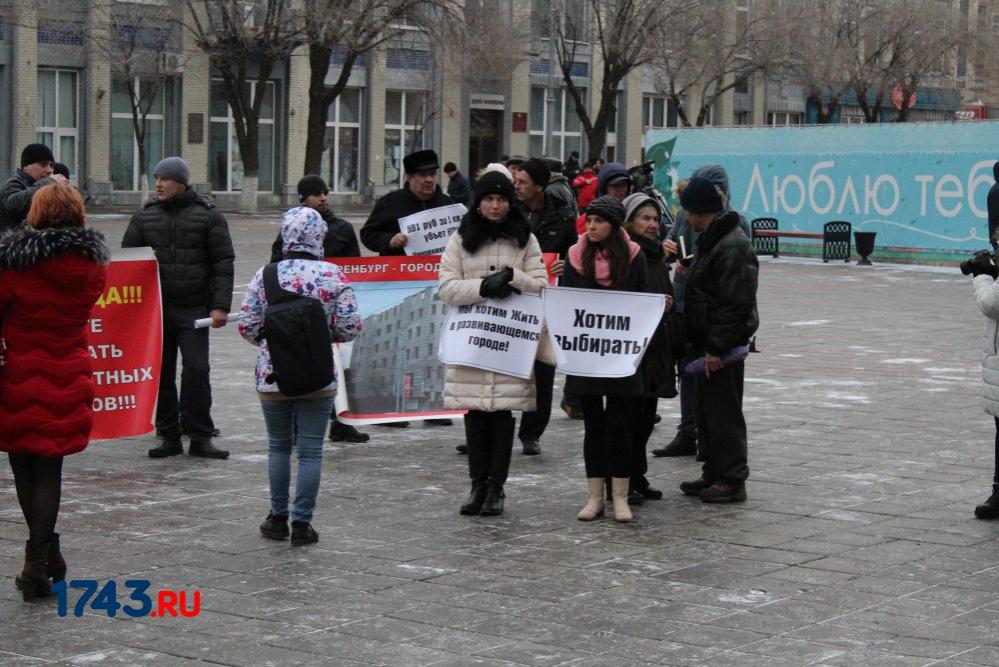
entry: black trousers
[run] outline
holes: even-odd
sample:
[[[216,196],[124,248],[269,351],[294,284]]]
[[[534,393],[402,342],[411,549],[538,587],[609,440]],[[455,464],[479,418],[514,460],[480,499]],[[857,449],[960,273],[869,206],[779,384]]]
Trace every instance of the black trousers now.
[[[633,480],[638,481],[648,472],[648,465],[646,449],[654,427],[654,418],[657,411],[658,397],[642,397],[634,399],[632,422],[632,451],[631,476]]]
[[[61,478],[63,457],[46,457],[34,454],[20,453],[9,453],[8,457],[13,472],[17,497],[29,529],[29,536],[32,542],[46,542],[50,540],[55,529],[61,500]]]
[[[210,441],[213,425],[210,415],[212,400],[210,382],[209,347],[209,329],[194,329],[194,320],[208,316],[204,308],[187,308],[164,306],[163,350],[156,417],[156,429],[165,436],[180,436],[182,432],[188,434],[193,441]],[[182,370],[180,395],[178,400],[176,373],[178,349],[180,353]]]
[[[539,440],[546,429],[551,417],[555,371],[555,367],[540,361],[534,361],[534,371],[536,391],[536,411],[526,412],[522,414],[518,437],[522,441]]]
[[[704,456],[703,471],[704,479],[731,482],[743,482],[749,475],[747,456],[747,432],[742,407],[744,379],[744,361],[729,365],[708,377],[701,375],[696,377],[695,413],[699,442],[699,451]]]
[[[587,478],[600,477],[628,477],[632,476],[633,442],[633,406],[638,397],[632,396],[598,396],[582,395],[581,400],[584,413],[584,458]]]
[[[487,483],[491,485],[501,487],[505,484],[510,467],[515,426],[515,420],[510,411],[489,412],[474,410],[469,410],[464,417],[470,477],[473,483]]]
[[[999,417],[995,417],[996,430],[995,445],[995,469],[994,473],[993,484],[999,485]]]

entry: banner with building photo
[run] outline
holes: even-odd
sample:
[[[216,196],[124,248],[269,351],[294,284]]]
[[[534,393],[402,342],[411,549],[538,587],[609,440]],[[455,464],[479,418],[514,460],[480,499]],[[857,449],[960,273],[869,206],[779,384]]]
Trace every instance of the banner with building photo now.
[[[441,255],[454,231],[458,228],[467,208],[460,203],[422,211],[399,219],[400,231],[407,235],[408,239],[405,248],[406,255],[410,256]]]
[[[530,380],[542,329],[543,308],[540,296],[532,294],[520,294],[500,300],[489,299],[482,303],[450,308],[441,334],[438,355],[444,364],[467,366]]]
[[[94,422],[91,436],[93,440],[112,439],[146,434],[152,431],[157,399],[162,355],[162,315],[158,265],[151,248],[118,249],[112,253],[105,290],[94,305],[87,328],[88,344],[92,359],[95,390],[93,405]]]
[[[445,367],[437,358],[437,339],[446,317],[447,308],[437,296],[439,256],[414,257],[389,256],[358,258],[333,258],[329,260],[342,268],[354,290],[363,320],[361,333],[354,341],[338,346],[339,387],[336,403],[338,418],[343,423],[357,425],[461,416],[464,411],[444,411],[443,406]]]
[[[620,378],[634,375],[665,310],[665,297],[661,294],[561,287],[553,287],[543,290],[544,314],[559,370],[569,374],[586,377]]]

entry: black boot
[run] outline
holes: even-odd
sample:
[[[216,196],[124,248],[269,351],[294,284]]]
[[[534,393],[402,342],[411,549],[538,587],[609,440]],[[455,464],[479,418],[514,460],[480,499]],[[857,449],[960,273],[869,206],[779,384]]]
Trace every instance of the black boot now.
[[[647,500],[658,500],[663,498],[663,491],[651,487],[650,483],[644,475],[633,477],[631,481],[631,489],[636,491],[642,495]]]
[[[210,441],[192,441],[189,448],[189,454],[192,456],[215,459],[227,459],[230,454],[228,450],[222,450],[214,447]]]
[[[151,458],[164,458],[179,455],[183,453],[183,448],[181,442],[181,437],[178,435],[164,436],[162,444],[149,450],[147,455]]]
[[[472,484],[470,495],[464,504],[460,507],[460,514],[468,516],[471,515],[479,515],[481,511],[486,496],[487,490],[486,484],[481,481],[474,481]]]
[[[976,506],[974,513],[977,518],[986,520],[999,518],[999,484],[994,484],[992,494],[983,504]]]
[[[61,553],[58,533],[53,533],[51,538],[47,560],[47,575],[55,583],[64,580],[67,570],[67,565]]]
[[[21,590],[24,601],[29,601],[42,596],[46,596],[51,594],[47,570],[47,559],[50,546],[49,542],[35,542],[27,540],[25,550],[25,562],[20,576],[16,578],[15,583]]]
[[[330,426],[329,439],[334,442],[363,443],[369,441],[370,436],[359,431],[352,425],[343,424],[337,421],[333,421]]]
[[[307,522],[293,521],[292,525],[290,542],[292,546],[300,546],[318,542],[319,537],[317,532],[312,528],[311,524]]]
[[[490,482],[482,505],[480,514],[483,516],[499,516],[503,514],[505,493],[504,495],[503,487]]]
[[[668,444],[661,448],[653,449],[652,454],[657,457],[668,457],[691,456],[697,454],[697,437],[686,434],[678,433],[674,439]]]
[[[270,539],[279,540],[284,540],[289,538],[288,515],[275,515],[270,511],[265,521],[261,523],[259,528],[262,535]]]

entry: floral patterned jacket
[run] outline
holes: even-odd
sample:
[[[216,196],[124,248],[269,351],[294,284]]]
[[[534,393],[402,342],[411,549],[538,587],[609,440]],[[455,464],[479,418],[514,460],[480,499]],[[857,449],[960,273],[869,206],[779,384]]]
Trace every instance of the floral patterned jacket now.
[[[278,262],[278,280],[282,288],[320,300],[329,319],[329,328],[333,342],[346,342],[354,339],[361,331],[362,321],[353,290],[339,267],[329,262],[300,259],[291,259]],[[250,283],[240,311],[239,332],[248,341],[260,347],[255,368],[256,390],[263,393],[278,393],[277,384],[267,384],[266,378],[274,372],[266,340],[257,340],[263,326],[267,302],[263,282],[263,266],[256,273]],[[337,385],[335,379],[328,389],[335,389]]]

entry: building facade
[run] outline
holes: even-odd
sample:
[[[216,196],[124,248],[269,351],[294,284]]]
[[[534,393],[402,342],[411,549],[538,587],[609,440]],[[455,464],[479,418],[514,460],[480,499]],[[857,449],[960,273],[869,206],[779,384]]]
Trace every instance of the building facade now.
[[[525,45],[510,45],[522,52],[514,67],[485,76],[469,77],[461,54],[432,43],[420,31],[412,30],[357,60],[344,91],[330,108],[322,170],[337,203],[368,200],[402,184],[402,157],[415,148],[430,147],[468,174],[505,154],[546,155],[565,159],[574,150],[586,155],[586,137],[566,87],[554,70],[551,43],[540,31]],[[130,92],[92,36],[109,28],[93,9],[59,11],[27,0],[5,8],[0,23],[0,115],[0,157],[13,169],[22,146],[38,140],[51,146],[58,161],[68,164],[75,182],[97,203],[137,204],[141,197],[139,154],[132,129]],[[207,59],[186,34],[177,36],[178,73],[159,88],[149,110],[145,146],[149,168],[165,155],[181,155],[190,165],[193,184],[225,205],[237,203],[243,176],[233,117]],[[297,200],[295,184],[303,174],[308,112],[309,63],[304,46],[278,67],[266,84],[260,134],[259,203],[280,206]],[[708,115],[708,125],[791,125],[815,122],[802,86],[791,77],[759,74],[738,83],[717,98]],[[643,136],[648,129],[678,126],[678,112],[668,97],[656,88],[656,73],[647,67],[629,73],[617,94],[617,111],[609,125],[604,157],[633,165],[643,160]],[[970,55],[951,78],[921,92],[910,120],[951,120],[963,103],[978,99],[986,109],[999,104],[994,58]],[[598,107],[602,67],[598,49],[582,46],[572,66],[573,81],[584,91],[591,111]],[[976,30],[999,34],[999,1],[962,0],[958,3]],[[538,13],[538,0],[475,0],[505,20]],[[733,25],[751,10],[751,0],[722,0],[722,10],[731,13]],[[846,98],[836,121],[863,121],[855,102]],[[339,75],[342,54],[334,53],[327,82],[331,85]],[[172,0],[143,0],[149,3],[184,6]],[[87,6],[123,4],[116,0],[100,0]],[[683,103],[699,109],[699,99]]]

